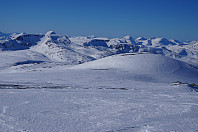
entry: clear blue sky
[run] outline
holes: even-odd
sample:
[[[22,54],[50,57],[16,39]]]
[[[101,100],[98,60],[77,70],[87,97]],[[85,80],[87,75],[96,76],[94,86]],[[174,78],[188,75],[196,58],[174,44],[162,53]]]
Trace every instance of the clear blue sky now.
[[[198,40],[198,0],[0,0],[0,31],[5,32],[16,32],[39,33],[44,33],[49,30],[53,30],[58,33],[63,34],[76,35],[80,35],[84,36],[93,34],[97,36],[118,37],[122,37],[126,35],[130,35],[135,38],[140,36],[147,37],[163,37],[171,39],[188,40]]]

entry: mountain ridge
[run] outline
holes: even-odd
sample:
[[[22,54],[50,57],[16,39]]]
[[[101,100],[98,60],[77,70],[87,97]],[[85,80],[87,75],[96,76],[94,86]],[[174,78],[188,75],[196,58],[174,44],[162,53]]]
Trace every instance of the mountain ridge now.
[[[126,36],[122,38],[115,38],[111,39],[107,38],[98,38],[94,36],[90,37],[69,37],[65,35],[56,34],[54,31],[49,31],[45,34],[33,34],[19,33],[14,35],[12,34],[8,34],[4,36],[5,40],[0,40],[0,49],[3,51],[28,50],[35,51],[47,56],[50,60],[60,62],[68,62],[68,64],[74,64],[81,63],[105,57],[112,55],[123,53],[136,53],[147,52],[156,54],[160,54],[166,56],[180,60],[195,66],[198,66],[198,41],[184,42],[177,40],[169,40],[165,38],[148,38],[140,37],[135,39],[130,36]]]

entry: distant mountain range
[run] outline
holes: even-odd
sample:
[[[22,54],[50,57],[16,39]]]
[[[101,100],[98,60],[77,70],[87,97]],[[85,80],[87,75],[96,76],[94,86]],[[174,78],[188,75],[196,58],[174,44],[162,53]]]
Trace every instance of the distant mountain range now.
[[[34,54],[31,58],[31,60],[42,61],[63,62],[66,64],[71,65],[82,63],[94,60],[112,55],[123,53],[137,53],[148,52],[156,54],[160,54],[166,56],[177,59],[190,64],[196,67],[198,66],[198,41],[183,42],[176,40],[169,40],[165,38],[148,38],[140,37],[135,39],[130,36],[126,36],[123,38],[115,38],[111,39],[107,38],[99,38],[92,36],[84,37],[78,36],[80,37],[69,37],[65,35],[61,35],[57,34],[53,31],[50,31],[45,34],[38,34],[16,33],[8,33],[8,34],[0,32],[0,45],[1,53],[10,51],[9,52],[8,56],[14,53],[20,53],[27,57],[27,55]],[[34,56],[40,56],[44,56],[39,60],[39,58]],[[28,60],[26,58],[24,61]]]

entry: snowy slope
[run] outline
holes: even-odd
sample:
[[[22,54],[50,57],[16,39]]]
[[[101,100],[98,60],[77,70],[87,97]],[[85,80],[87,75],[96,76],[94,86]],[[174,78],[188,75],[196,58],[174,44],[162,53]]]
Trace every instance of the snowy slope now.
[[[86,69],[105,70],[114,69],[118,70],[122,72],[128,72],[125,74],[128,74],[130,78],[133,78],[138,79],[135,77],[137,77],[143,80],[148,81],[152,80],[157,82],[162,81],[166,82],[167,81],[181,81],[198,82],[198,70],[180,61],[171,58],[156,54],[150,54],[146,53],[140,54],[129,53],[127,54],[121,54],[108,57],[96,60],[96,61],[89,62],[79,65],[73,67],[70,69]]]
[[[32,51],[28,50],[21,50],[17,51],[6,51],[0,52],[0,70],[3,71],[10,68],[11,67],[16,67],[18,65],[32,64],[44,62],[50,62],[50,60],[45,56],[44,55],[37,52]]]

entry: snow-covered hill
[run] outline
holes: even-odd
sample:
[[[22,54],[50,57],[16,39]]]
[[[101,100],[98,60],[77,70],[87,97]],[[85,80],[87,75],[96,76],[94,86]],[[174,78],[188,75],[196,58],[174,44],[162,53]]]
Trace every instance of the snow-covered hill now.
[[[95,61],[89,62],[72,67],[71,69],[82,69],[103,70],[114,70],[112,69],[118,70],[124,74],[125,75],[129,75],[128,79],[129,78],[132,78],[137,79],[143,81],[153,81],[158,82],[162,81],[163,82],[169,81],[170,82],[179,81],[186,82],[194,82],[198,83],[197,79],[198,79],[198,70],[185,63],[171,58],[156,54],[142,53],[141,54],[135,53],[137,54],[131,53],[127,53],[125,54],[121,54],[108,57],[100,59]]]

